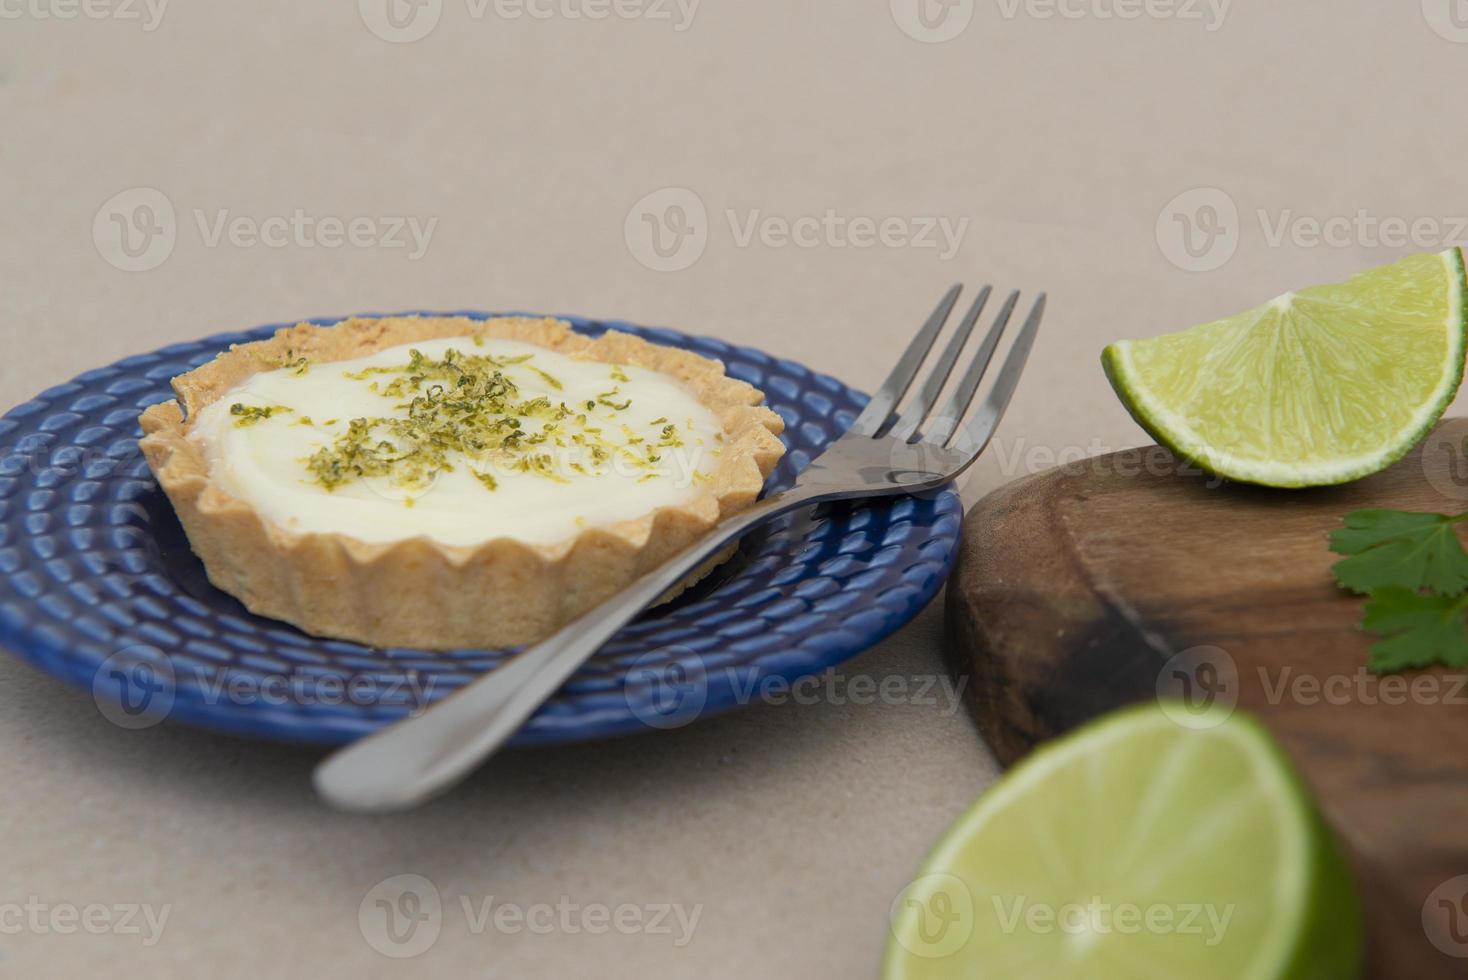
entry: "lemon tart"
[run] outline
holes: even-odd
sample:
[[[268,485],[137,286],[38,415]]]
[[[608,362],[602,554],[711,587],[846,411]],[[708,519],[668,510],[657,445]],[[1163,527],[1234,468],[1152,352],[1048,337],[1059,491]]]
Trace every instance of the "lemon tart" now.
[[[780,420],[753,386],[726,376],[720,362],[613,331],[591,340],[560,320],[531,318],[394,317],[349,319],[330,326],[298,324],[267,340],[237,346],[172,382],[177,398],[143,412],[141,448],[212,582],[257,613],[294,624],[309,633],[378,645],[437,648],[513,646],[541,638],[590,609],[754,500],[783,451]]]

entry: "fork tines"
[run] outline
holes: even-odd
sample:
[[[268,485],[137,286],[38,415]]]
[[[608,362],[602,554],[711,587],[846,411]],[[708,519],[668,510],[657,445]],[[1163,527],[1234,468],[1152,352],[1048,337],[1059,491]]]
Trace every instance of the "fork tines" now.
[[[896,410],[932,351],[963,289],[960,283],[949,289],[851,428],[852,433],[878,437],[886,435],[903,442],[923,441],[937,446],[960,447],[975,454],[986,445],[1011,398],[1031,348],[1045,309],[1046,295],[1042,292],[1033,304],[977,414],[963,431],[960,424],[970,411],[982,380],[1022,294],[1018,291],[1010,292],[941,410],[932,412],[993,291],[987,284],[980,291],[931,368],[918,393],[894,421]]]

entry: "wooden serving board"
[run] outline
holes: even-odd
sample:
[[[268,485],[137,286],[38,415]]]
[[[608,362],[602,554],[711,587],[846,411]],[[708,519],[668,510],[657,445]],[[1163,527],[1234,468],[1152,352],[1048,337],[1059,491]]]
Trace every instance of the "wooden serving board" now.
[[[1346,512],[1368,506],[1451,513],[1468,510],[1467,418],[1445,422],[1405,459],[1381,474],[1341,487],[1289,492],[1222,484],[1186,467],[1160,447],[1102,456],[1020,480],[990,495],[968,514],[958,566],[947,589],[946,646],[950,668],[963,679],[981,732],[1003,764],[1012,763],[1038,742],[1122,705],[1156,697],[1159,681],[1174,692],[1191,683],[1195,697],[1209,689],[1260,716],[1289,751],[1353,856],[1367,909],[1372,977],[1468,977],[1468,959],[1448,957],[1428,939],[1423,907],[1431,896],[1439,942],[1468,957],[1468,897],[1450,893],[1457,910],[1440,906],[1443,882],[1468,873],[1468,686],[1463,673],[1437,669],[1386,680],[1365,670],[1371,637],[1358,629],[1363,600],[1335,587],[1327,536]]]

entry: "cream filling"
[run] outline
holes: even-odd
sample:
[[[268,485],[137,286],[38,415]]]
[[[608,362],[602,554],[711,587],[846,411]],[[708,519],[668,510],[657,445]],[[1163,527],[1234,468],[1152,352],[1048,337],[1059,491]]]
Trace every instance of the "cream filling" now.
[[[723,434],[718,418],[675,378],[643,368],[574,358],[526,343],[501,339],[460,337],[400,345],[361,358],[258,373],[199,412],[189,436],[202,444],[214,481],[277,525],[301,533],[336,533],[375,543],[425,536],[448,545],[474,545],[501,537],[545,545],[567,540],[585,528],[640,518],[659,508],[690,503],[717,464]],[[424,472],[348,477],[333,488],[326,486],[308,461],[319,451],[332,451],[354,418],[407,418],[411,398],[442,382],[430,380],[383,390],[405,372],[361,374],[365,369],[406,367],[414,349],[430,360],[442,360],[451,349],[464,356],[493,358],[502,374],[515,385],[514,403],[544,397],[554,409],[517,417],[524,437],[512,448],[444,453],[448,466]],[[536,465],[525,467],[527,453]]]

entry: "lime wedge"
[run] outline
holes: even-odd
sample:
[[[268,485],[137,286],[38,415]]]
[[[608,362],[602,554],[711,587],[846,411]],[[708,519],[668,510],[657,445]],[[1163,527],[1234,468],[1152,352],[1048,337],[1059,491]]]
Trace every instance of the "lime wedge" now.
[[[1149,980],[1348,979],[1360,975],[1363,921],[1345,863],[1290,764],[1261,725],[1242,714],[1209,716],[1202,727],[1185,727],[1171,719],[1188,708],[1151,705],[1119,711],[1042,747],[1006,775],[946,832],[917,877],[894,901],[885,980],[937,980],[941,978],[1024,980]]]
[[[1182,332],[1142,341],[1122,341],[1105,348],[1103,363],[1107,376],[1133,417],[1162,444],[1211,473],[1239,481],[1281,487],[1302,487],[1348,482],[1384,468],[1401,457],[1432,428],[1457,391],[1463,372],[1465,332],[1465,283],[1463,255],[1455,247],[1439,254],[1423,254],[1359,274],[1346,282],[1291,292],[1253,310]]]

